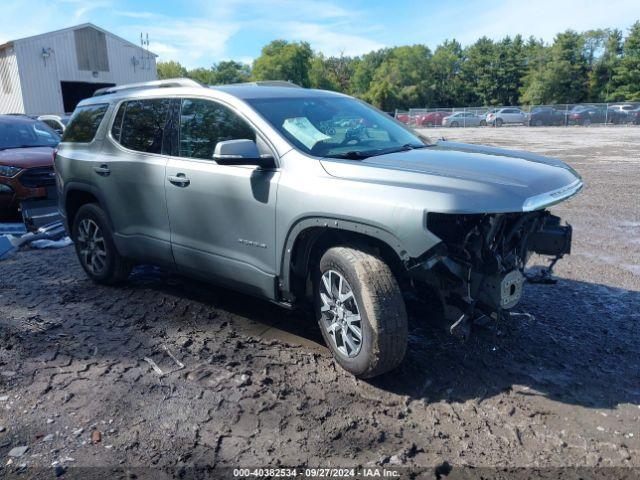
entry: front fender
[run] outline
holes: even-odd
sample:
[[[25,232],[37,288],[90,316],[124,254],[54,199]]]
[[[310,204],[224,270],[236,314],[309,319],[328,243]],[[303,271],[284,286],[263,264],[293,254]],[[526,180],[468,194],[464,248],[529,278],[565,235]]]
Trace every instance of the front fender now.
[[[402,261],[407,261],[410,257],[408,253],[403,247],[401,241],[391,232],[383,228],[337,217],[307,217],[298,220],[289,230],[283,248],[280,265],[280,288],[286,292],[291,291],[291,282],[290,273],[291,259],[294,245],[300,234],[302,232],[310,228],[322,228],[347,231],[365,235],[381,241],[393,249]]]

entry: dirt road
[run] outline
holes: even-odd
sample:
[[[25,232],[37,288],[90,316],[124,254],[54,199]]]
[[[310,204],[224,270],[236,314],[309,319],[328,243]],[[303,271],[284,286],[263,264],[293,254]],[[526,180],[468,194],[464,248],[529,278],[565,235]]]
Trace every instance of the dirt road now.
[[[55,251],[26,251],[0,265],[0,475],[52,478],[52,474],[87,477],[115,470],[136,471],[134,467],[153,467],[169,476],[188,475],[192,466],[242,467],[293,466],[334,467],[381,466],[413,469],[426,479],[452,475],[466,467],[640,467],[640,128],[484,128],[428,131],[451,139],[531,150],[565,159],[583,175],[587,186],[580,196],[554,210],[574,226],[574,251],[558,265],[559,283],[555,286],[527,285],[520,316],[512,323],[481,328],[463,345],[417,311],[413,313],[408,357],[399,370],[370,382],[358,381],[337,368],[322,343],[313,320],[255,299],[144,267],[136,270],[126,288],[95,287],[83,274],[71,248]]]

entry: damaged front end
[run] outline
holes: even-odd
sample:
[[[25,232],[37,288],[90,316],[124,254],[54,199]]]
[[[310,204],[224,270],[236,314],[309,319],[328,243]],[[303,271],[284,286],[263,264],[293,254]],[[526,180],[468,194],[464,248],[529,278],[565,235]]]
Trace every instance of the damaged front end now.
[[[520,301],[526,279],[524,269],[531,254],[536,253],[552,257],[550,266],[531,281],[551,282],[551,269],[557,260],[570,253],[572,229],[569,225],[561,225],[559,217],[552,215],[546,210],[528,212],[493,214],[451,214],[431,213],[427,214],[427,229],[442,241],[420,258],[418,262],[410,271],[413,282],[426,284],[439,293],[446,311],[459,312],[454,316],[450,314],[452,333],[462,336],[468,335],[470,323],[476,318],[484,315],[497,320],[507,315]]]

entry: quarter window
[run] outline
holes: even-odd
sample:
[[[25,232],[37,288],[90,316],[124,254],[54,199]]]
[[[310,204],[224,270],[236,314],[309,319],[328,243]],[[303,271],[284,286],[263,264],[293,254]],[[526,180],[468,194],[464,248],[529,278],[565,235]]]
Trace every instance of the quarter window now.
[[[162,153],[163,136],[167,124],[171,101],[170,99],[149,99],[128,101],[121,104],[114,120],[111,132],[114,139],[123,146],[131,150],[147,153],[158,154]]]
[[[218,142],[237,139],[247,139],[256,140],[256,135],[253,129],[241,118],[229,108],[211,101],[199,99],[183,99],[180,117],[179,156],[189,158],[212,160],[215,147]]]
[[[92,141],[108,108],[108,104],[99,104],[77,107],[64,133],[62,140],[64,142],[68,142],[87,143]]]

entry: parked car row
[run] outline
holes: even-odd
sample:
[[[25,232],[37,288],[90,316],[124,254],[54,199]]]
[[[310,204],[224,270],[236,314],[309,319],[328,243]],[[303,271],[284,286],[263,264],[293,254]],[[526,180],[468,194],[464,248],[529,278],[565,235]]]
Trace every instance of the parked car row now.
[[[60,141],[60,135],[44,122],[25,115],[9,115],[0,115],[0,220],[20,220],[20,203],[32,199],[43,199],[55,197],[55,176],[53,166],[54,150]]]
[[[456,112],[441,110],[417,114],[403,113],[396,114],[396,119],[410,126],[423,127],[434,127],[438,126],[455,127],[483,126],[488,125],[499,127],[508,124],[518,124],[532,126],[556,126],[579,125],[587,126],[593,124],[640,124],[640,104],[621,104],[619,105],[576,105],[571,108],[558,108],[551,106],[534,106],[529,113],[517,107],[508,107],[492,108],[485,111],[481,109]]]

